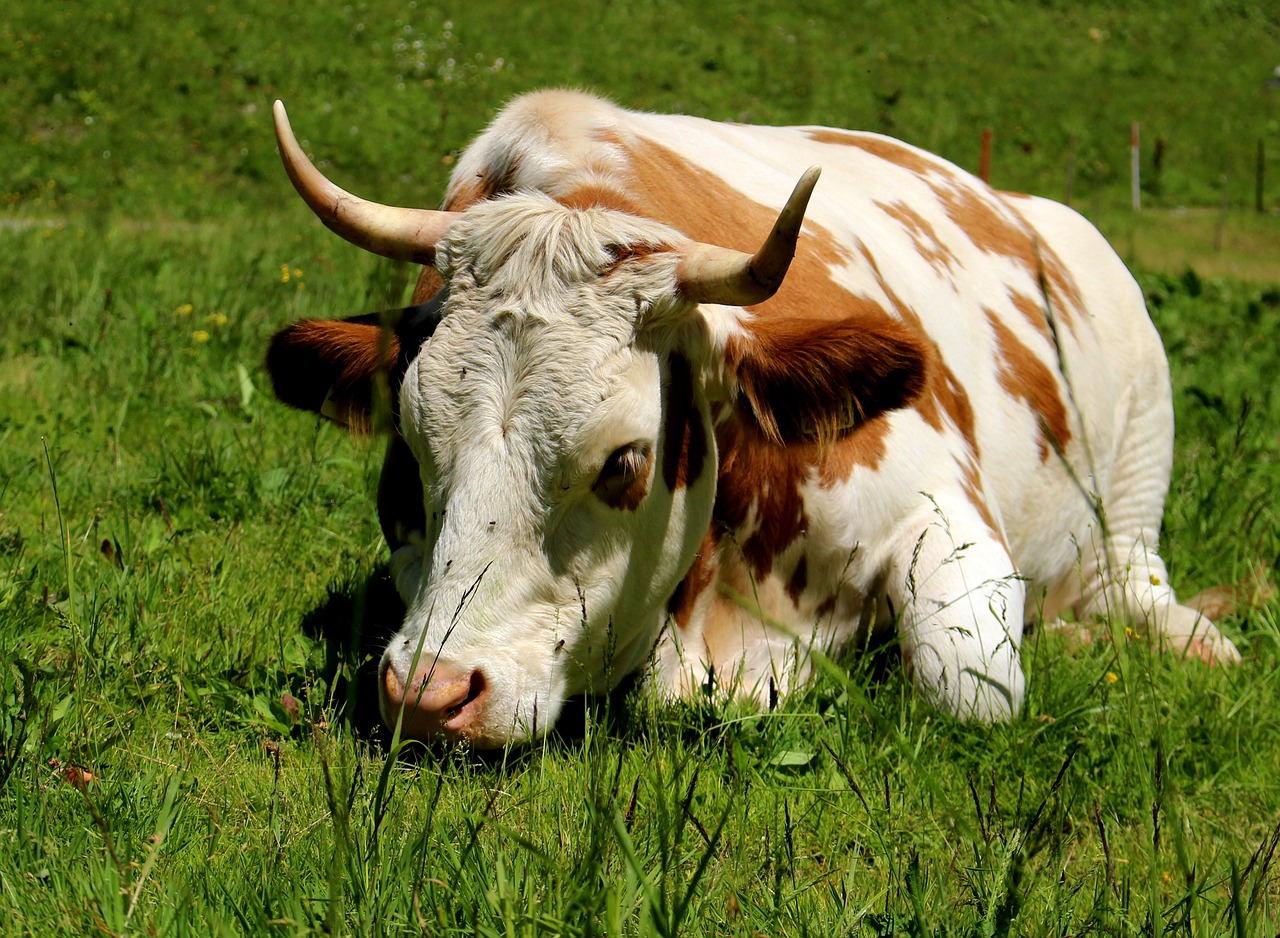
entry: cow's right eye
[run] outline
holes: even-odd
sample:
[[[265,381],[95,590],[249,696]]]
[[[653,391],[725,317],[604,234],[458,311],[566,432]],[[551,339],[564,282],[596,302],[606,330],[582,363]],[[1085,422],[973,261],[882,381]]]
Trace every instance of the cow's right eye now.
[[[597,497],[610,507],[625,510],[635,510],[647,494],[654,459],[652,446],[647,443],[631,443],[617,449],[606,459],[592,488]]]

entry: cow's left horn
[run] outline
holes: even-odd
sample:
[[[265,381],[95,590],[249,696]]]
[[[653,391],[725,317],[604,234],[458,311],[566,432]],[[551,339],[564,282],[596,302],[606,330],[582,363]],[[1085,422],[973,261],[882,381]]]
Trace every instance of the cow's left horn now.
[[[685,249],[677,274],[680,290],[694,302],[744,306],[762,302],[774,295],[781,285],[794,256],[798,237],[808,202],[821,171],[819,166],[811,166],[800,178],[764,243],[753,256],[727,248],[695,242]]]
[[[282,160],[292,183],[309,207],[331,230],[359,247],[389,258],[427,264],[432,263],[436,244],[450,224],[459,217],[457,213],[390,206],[364,200],[345,191],[328,180],[313,164],[302,150],[291,129],[283,103],[276,100],[273,110],[275,129]]]

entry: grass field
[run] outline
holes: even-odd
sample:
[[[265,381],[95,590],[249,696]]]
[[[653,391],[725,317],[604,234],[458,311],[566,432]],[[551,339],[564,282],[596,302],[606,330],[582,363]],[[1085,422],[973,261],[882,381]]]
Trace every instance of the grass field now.
[[[915,700],[892,654],[848,658],[767,714],[717,703],[659,706],[635,691],[583,703],[545,743],[494,755],[389,748],[369,705],[367,655],[379,629],[395,624],[372,501],[382,449],[273,402],[261,364],[266,338],[288,320],[384,308],[401,300],[411,272],[337,242],[298,205],[277,165],[266,114],[272,97],[286,97],[300,134],[338,180],[374,197],[429,205],[440,195],[452,156],[510,94],[545,84],[589,84],[631,105],[763,121],[819,121],[893,132],[973,167],[980,125],[996,127],[996,183],[1060,196],[1067,136],[1080,145],[1079,198],[1135,266],[1172,361],[1179,434],[1164,553],[1181,592],[1243,581],[1280,563],[1280,398],[1275,389],[1280,311],[1280,218],[1233,210],[1215,251],[1220,175],[1249,180],[1259,135],[1280,178],[1279,103],[1262,90],[1280,34],[1275,15],[1244,3],[1019,6],[986,1],[961,14],[871,3],[857,13],[818,2],[754,12],[726,4],[462,5],[456,10],[409,2],[308,6],[288,15],[242,3],[160,6],[23,4],[0,14],[0,100],[16,133],[0,134],[0,299],[0,799],[0,935],[610,934],[823,935],[1276,935],[1280,926],[1280,603],[1272,597],[1222,623],[1245,657],[1241,668],[1212,669],[1156,655],[1123,633],[1082,646],[1048,633],[1029,639],[1027,712],[1011,725],[978,729],[943,719]],[[1139,118],[1171,141],[1151,213],[1125,215],[1127,123]]]

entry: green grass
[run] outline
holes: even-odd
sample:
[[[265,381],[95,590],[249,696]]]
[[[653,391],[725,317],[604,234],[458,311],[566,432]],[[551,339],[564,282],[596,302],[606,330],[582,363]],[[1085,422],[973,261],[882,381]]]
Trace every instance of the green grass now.
[[[448,160],[490,119],[499,104],[523,90],[557,83],[591,87],[630,106],[760,123],[815,122],[891,133],[975,169],[982,126],[995,130],[993,183],[1059,197],[1066,185],[1071,137],[1077,138],[1073,193],[1080,204],[1128,205],[1129,123],[1142,122],[1148,205],[1218,205],[1223,172],[1231,179],[1234,204],[1251,206],[1257,141],[1267,140],[1268,204],[1280,204],[1280,92],[1263,89],[1275,66],[1280,20],[1270,4],[1215,0],[1062,3],[983,0],[961,8],[930,4],[807,0],[786,6],[724,2],[574,0],[553,5],[490,1],[443,5],[407,0],[327,1],[282,9],[244,0],[141,3],[103,0],[80,4],[13,3],[0,18],[0,105],[8,123],[0,141],[0,204],[39,216],[59,209],[185,219],[220,215],[231,202],[254,210],[285,205],[267,112],[275,96],[289,103],[298,132],[335,175],[385,199],[429,205],[442,194]],[[1156,140],[1164,141],[1160,169],[1155,168]]]
[[[813,120],[891,130],[973,165],[977,125],[996,125],[998,183],[1060,194],[1062,163],[1047,143],[1023,154],[1012,131],[1052,113],[1051,142],[1070,132],[1111,135],[1137,110],[1204,154],[1228,124],[1251,160],[1254,132],[1274,133],[1274,107],[1257,91],[1277,29],[1257,7],[1211,3],[1174,16],[1155,3],[1125,9],[984,4],[971,16],[883,6],[837,15],[822,5],[782,13],[657,4],[556,9],[475,4],[452,11],[400,2],[264,13],[246,4],[157,7],[22,5],[0,16],[0,98],[19,133],[0,135],[0,174],[11,212],[0,228],[0,812],[0,935],[181,934],[1274,935],[1280,927],[1280,601],[1223,623],[1246,657],[1241,668],[1213,669],[1151,655],[1140,640],[1072,647],[1060,634],[1028,641],[1029,698],[1024,717],[991,730],[954,724],[916,701],[891,655],[851,657],[770,713],[707,702],[665,707],[625,690],[568,715],[562,734],[528,749],[490,755],[388,748],[362,689],[378,630],[394,625],[373,501],[382,448],[275,404],[260,364],[267,336],[293,318],[363,312],[399,302],[409,272],[334,240],[298,205],[276,164],[264,108],[276,94],[290,101],[298,130],[341,181],[374,197],[430,204],[440,194],[450,157],[511,93],[546,83],[590,84],[638,106],[762,120]],[[1274,337],[1280,330],[1275,218],[1233,215],[1222,256],[1242,279],[1216,279],[1208,229],[1177,232],[1168,212],[1122,217],[1123,173],[1100,188],[1101,219],[1124,256],[1134,259],[1172,361],[1179,434],[1164,553],[1181,592],[1237,581],[1280,562]],[[1216,207],[1219,160],[1196,160],[1172,148],[1159,204]],[[415,36],[423,37],[433,86],[395,87]],[[1141,69],[1178,52],[1186,62],[1146,81]],[[992,44],[1010,50],[989,73]]]

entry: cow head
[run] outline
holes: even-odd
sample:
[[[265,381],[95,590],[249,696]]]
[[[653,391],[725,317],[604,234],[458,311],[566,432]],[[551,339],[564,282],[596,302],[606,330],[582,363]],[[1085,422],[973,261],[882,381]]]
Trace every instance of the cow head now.
[[[688,571],[712,521],[717,463],[712,412],[738,408],[777,446],[797,437],[830,437],[914,394],[922,352],[907,332],[866,334],[855,325],[798,323],[765,330],[743,306],[769,297],[785,275],[816,171],[804,178],[765,246],[753,257],[699,244],[652,220],[605,208],[568,208],[536,192],[503,196],[455,214],[376,206],[332,187],[301,154],[277,104],[277,130],[291,178],[311,207],[342,236],[382,254],[433,263],[447,286],[428,307],[415,308],[390,338],[372,322],[300,323],[277,335],[267,362],[283,399],[352,422],[368,415],[372,377],[381,365],[391,372],[397,430],[378,499],[407,618],[381,658],[382,716],[409,737],[465,739],[488,746],[529,738],[553,725],[567,696],[607,689],[644,664],[667,617],[667,601]],[[296,390],[302,373],[313,375],[304,394]]]

